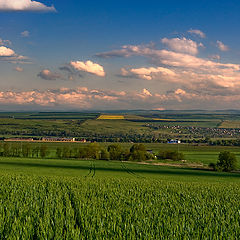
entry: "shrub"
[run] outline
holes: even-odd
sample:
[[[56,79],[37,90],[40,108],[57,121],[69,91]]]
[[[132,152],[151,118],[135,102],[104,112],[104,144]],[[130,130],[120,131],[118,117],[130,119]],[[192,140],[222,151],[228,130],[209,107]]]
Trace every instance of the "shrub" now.
[[[215,163],[211,163],[208,165],[211,169],[212,167],[215,171],[216,169],[216,164]]]
[[[135,151],[141,151],[146,152],[146,148],[145,148],[144,144],[134,144],[130,149],[130,151],[131,153]]]
[[[136,150],[135,151],[130,153],[129,157],[129,161],[139,161],[139,162],[147,160],[146,159],[146,153],[144,151]]]
[[[175,151],[161,151],[163,152],[159,152],[157,155],[157,158],[160,160],[170,159],[171,160],[183,160],[184,158],[184,157],[183,153]]]

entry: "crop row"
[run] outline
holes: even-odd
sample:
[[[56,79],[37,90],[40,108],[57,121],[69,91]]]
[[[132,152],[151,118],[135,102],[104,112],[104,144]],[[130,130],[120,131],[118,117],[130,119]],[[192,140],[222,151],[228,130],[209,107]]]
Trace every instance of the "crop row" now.
[[[19,176],[5,174],[0,176],[0,239],[240,239],[240,204],[239,200],[240,190],[238,184],[231,184],[181,183],[162,181],[123,179],[101,179]]]

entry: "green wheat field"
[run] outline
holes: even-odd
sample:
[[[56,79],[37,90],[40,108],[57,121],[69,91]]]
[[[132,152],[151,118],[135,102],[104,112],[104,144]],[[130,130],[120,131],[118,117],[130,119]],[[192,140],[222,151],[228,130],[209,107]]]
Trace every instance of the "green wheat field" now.
[[[145,165],[130,163],[101,161],[44,159],[0,158],[0,239],[238,239],[240,235],[240,173],[221,173],[208,171],[160,166]]]

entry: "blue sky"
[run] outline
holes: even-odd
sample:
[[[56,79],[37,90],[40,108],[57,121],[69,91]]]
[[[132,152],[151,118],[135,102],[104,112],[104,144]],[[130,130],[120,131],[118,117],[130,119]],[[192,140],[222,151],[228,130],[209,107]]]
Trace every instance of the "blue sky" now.
[[[240,2],[236,0],[226,1],[221,0],[215,1],[160,1],[124,1],[61,1],[0,0],[0,110],[71,110],[96,109],[239,109],[240,91],[240,49],[239,42]]]

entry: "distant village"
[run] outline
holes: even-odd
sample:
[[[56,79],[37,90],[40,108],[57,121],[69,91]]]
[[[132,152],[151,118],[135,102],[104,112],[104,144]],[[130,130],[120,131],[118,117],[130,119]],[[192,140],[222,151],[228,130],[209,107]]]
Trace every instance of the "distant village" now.
[[[85,139],[76,140],[76,138],[68,138],[52,137],[43,137],[39,139],[29,138],[8,138],[4,139],[4,141],[9,142],[19,142],[17,141],[26,142],[78,142],[85,143],[88,141]]]

